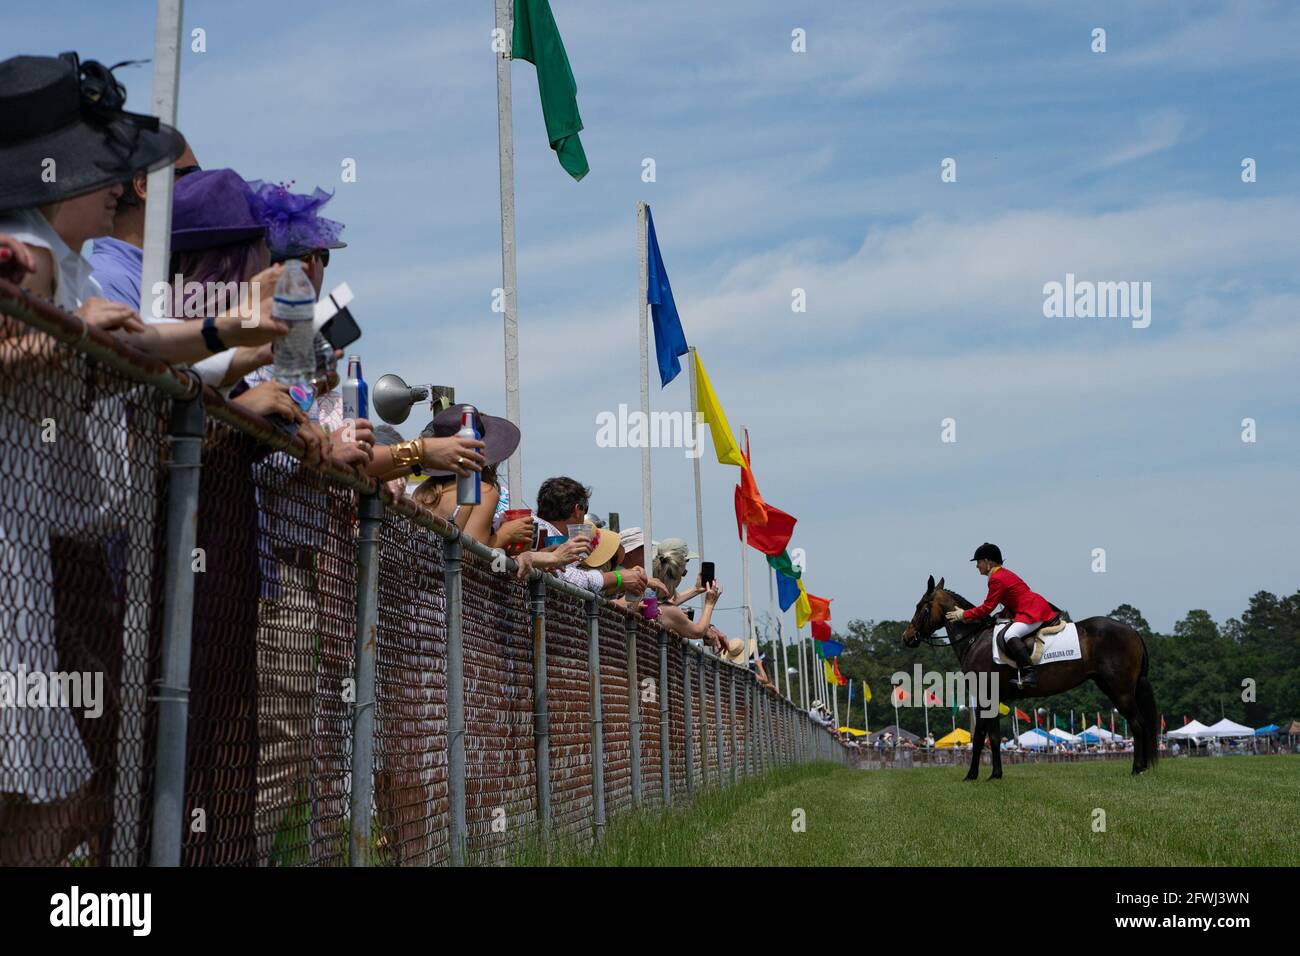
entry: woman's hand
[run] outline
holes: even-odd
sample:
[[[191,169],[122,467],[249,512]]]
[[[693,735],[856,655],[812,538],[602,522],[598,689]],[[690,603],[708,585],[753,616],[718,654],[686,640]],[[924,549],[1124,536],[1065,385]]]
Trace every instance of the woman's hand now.
[[[532,515],[504,522],[498,529],[495,538],[497,546],[507,549],[520,546],[530,546],[534,539],[535,529]]]
[[[421,462],[425,470],[450,471],[461,478],[475,472],[480,472],[487,462],[481,451],[486,447],[482,440],[455,436],[442,438],[423,438],[421,442],[422,457]]]
[[[667,599],[670,595],[670,591],[664,582],[654,577],[646,577],[646,585],[657,593],[661,599]]]
[[[705,595],[704,600],[706,604],[711,606],[715,605],[720,598],[723,592],[722,586],[715,579],[704,591]]]
[[[136,334],[144,333],[147,327],[133,308],[124,304],[97,297],[93,297],[84,301],[75,314],[84,319],[88,325],[106,332],[119,330],[124,332]]]
[[[336,430],[329,435],[326,453],[332,463],[341,468],[352,468],[363,474],[373,459],[374,436],[372,424],[367,419],[357,419],[351,424]]]
[[[290,396],[286,385],[275,380],[268,380],[257,385],[233,400],[233,404],[239,405],[245,410],[261,416],[279,415],[293,422],[301,424],[307,421],[306,416]]]
[[[36,260],[24,243],[7,234],[0,234],[0,277],[19,284],[25,274],[36,271]]]
[[[965,615],[965,611],[961,609],[953,609],[945,614],[945,619],[950,622],[958,622],[963,620]]]

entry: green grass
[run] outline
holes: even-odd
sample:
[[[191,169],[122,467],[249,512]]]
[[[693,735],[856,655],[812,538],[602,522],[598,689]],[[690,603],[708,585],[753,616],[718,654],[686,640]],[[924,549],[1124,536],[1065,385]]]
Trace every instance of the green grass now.
[[[785,769],[730,790],[707,790],[688,808],[628,815],[611,823],[602,847],[582,849],[561,842],[547,853],[536,844],[519,849],[513,860],[516,865],[619,866],[830,866],[919,865],[1106,866],[1247,865],[1292,866],[1300,864],[1300,762],[1295,756],[1165,760],[1155,772],[1133,779],[1126,762],[1008,765],[1002,781],[961,782],[963,768],[853,770],[830,764]],[[1094,832],[1094,809],[1105,810],[1105,832]],[[792,832],[795,810],[803,810],[806,832]]]

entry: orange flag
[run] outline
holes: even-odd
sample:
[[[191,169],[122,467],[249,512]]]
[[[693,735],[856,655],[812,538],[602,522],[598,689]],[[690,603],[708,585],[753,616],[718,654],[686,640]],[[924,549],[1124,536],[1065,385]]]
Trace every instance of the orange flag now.
[[[747,461],[746,465],[742,469],[741,479],[737,492],[737,506],[738,514],[743,522],[751,527],[765,525],[768,519],[767,506],[761,496],[756,481]]]
[[[829,606],[832,599],[827,599],[815,596],[810,593],[807,596],[811,612],[810,617],[810,621],[831,621],[831,614]]]
[[[842,686],[848,683],[847,678],[844,677],[840,671],[838,665],[838,658],[834,658],[832,662],[834,674],[838,684]]]

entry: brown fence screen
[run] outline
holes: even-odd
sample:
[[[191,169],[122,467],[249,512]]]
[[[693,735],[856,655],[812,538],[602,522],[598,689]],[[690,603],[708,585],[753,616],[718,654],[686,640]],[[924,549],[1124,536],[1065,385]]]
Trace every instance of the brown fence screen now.
[[[692,791],[747,775],[761,735],[785,761],[796,759],[792,734],[807,717],[756,686],[753,675],[667,636],[668,680],[662,682],[659,626],[602,601],[597,603],[600,723],[594,722],[588,597],[548,577],[545,592],[546,700],[535,699],[533,620],[528,587],[478,545],[464,541],[457,605],[447,585],[446,528],[426,512],[388,503],[378,529],[376,589],[361,596],[359,501],[366,484],[302,463],[266,422],[244,423],[210,391],[188,572],[168,572],[168,498],[181,499],[171,481],[170,411],[187,386],[172,370],[123,352],[97,332],[81,336],[78,322],[0,282],[0,496],[0,865],[142,865],[155,853],[154,797],[169,794],[157,755],[172,713],[184,715],[185,745],[179,807],[163,801],[181,833],[175,863],[193,865],[332,866],[363,858],[369,865],[426,866],[451,862],[462,843],[469,862],[500,862],[539,830],[544,787],[549,786],[550,830],[584,842],[597,834],[600,787],[606,819],[663,803],[661,756],[667,743],[674,803],[687,798],[686,747],[691,747]],[[188,711],[158,705],[187,687],[162,689],[164,654],[189,647]],[[376,624],[361,636],[374,662],[373,687],[363,683],[356,638],[368,601]],[[192,590],[193,619],[165,634],[164,615]],[[538,780],[537,726],[548,721],[549,779]],[[450,623],[461,620],[462,672],[449,667]],[[747,695],[769,699],[767,727],[750,719]],[[373,707],[373,762],[355,728]],[[463,696],[464,732],[450,725],[453,690]],[[369,810],[369,820],[352,820],[354,793]],[[669,704],[669,740],[661,740],[661,700]],[[457,792],[463,792],[463,832],[457,837]],[[635,684],[629,674],[629,633],[634,634]],[[684,726],[688,675],[692,729]],[[462,781],[451,755],[464,753]],[[357,759],[369,780],[352,780]],[[639,754],[632,728],[639,717]]]

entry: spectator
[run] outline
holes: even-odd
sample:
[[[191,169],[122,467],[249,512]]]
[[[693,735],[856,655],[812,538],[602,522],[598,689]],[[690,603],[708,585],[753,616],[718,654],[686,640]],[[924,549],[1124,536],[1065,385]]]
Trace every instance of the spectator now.
[[[111,816],[117,719],[116,691],[121,662],[122,599],[110,593],[103,538],[86,533],[87,507],[66,491],[68,476],[94,472],[82,457],[66,457],[86,448],[87,422],[70,400],[60,421],[59,441],[52,446],[41,442],[41,415],[3,414],[0,426],[7,443],[10,466],[0,499],[0,566],[5,580],[21,587],[19,598],[0,602],[0,671],[94,671],[103,673],[107,700],[98,721],[70,708],[0,708],[0,737],[7,755],[0,763],[0,865],[59,863],[84,841],[100,846]],[[136,168],[160,166],[180,154],[184,142],[173,128],[121,112],[122,99],[106,68],[68,54],[59,58],[17,56],[0,64],[0,232],[5,234],[0,264],[6,276],[105,331],[143,328],[138,318],[97,298],[88,263],[57,231],[53,223],[61,205],[77,200],[75,212],[106,211],[112,185]],[[32,377],[17,372],[57,364],[65,368],[80,360],[47,338],[5,317],[0,319],[0,366],[6,386],[28,387]],[[97,563],[94,581],[79,580],[81,613],[71,618],[63,601],[77,593],[66,572],[85,553]],[[34,489],[60,489],[35,509],[27,499]],[[82,89],[94,81],[94,95]]]
[[[661,602],[676,606],[683,605],[706,591],[697,575],[696,586],[679,593],[676,589],[685,576],[686,566],[690,560],[698,559],[699,555],[690,551],[685,540],[678,538],[669,538],[655,544],[653,577],[667,585],[667,593],[663,595]]]
[[[571,478],[555,477],[544,482],[539,489],[537,499],[537,522],[550,541],[563,541],[567,539],[567,533],[561,530],[571,524],[584,524],[590,497],[590,489]],[[646,576],[641,566],[609,572],[577,567],[573,562],[560,569],[561,578],[576,586],[597,592],[615,591],[639,595],[646,589]],[[584,558],[590,551],[589,547],[581,554]]]

